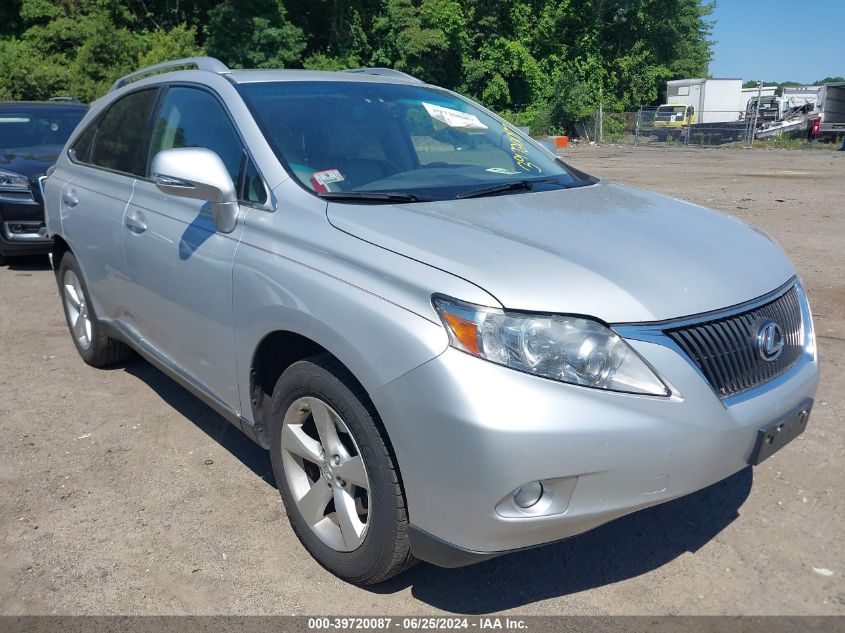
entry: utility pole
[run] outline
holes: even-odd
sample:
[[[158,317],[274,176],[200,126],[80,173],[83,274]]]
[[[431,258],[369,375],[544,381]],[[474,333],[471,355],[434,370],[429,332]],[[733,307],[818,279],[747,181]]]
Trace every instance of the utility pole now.
[[[753,147],[753,143],[755,135],[758,115],[762,94],[762,89],[763,81],[758,81],[758,92],[754,110],[749,133],[747,145],[749,147]]]
[[[599,122],[597,135],[597,139],[600,144],[603,140],[603,80],[599,88],[600,95],[599,112]]]

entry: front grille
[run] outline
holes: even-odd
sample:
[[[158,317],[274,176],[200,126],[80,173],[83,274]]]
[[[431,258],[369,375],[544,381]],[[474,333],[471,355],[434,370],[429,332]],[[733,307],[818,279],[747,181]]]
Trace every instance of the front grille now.
[[[797,287],[793,286],[790,290],[768,303],[737,314],[664,331],[696,364],[719,396],[725,398],[754,388],[778,376],[790,368],[800,357],[803,347],[803,333],[801,311]],[[780,355],[773,361],[764,361],[758,350],[757,339],[758,331],[762,323],[769,320],[773,321],[779,325],[784,335],[784,347]]]

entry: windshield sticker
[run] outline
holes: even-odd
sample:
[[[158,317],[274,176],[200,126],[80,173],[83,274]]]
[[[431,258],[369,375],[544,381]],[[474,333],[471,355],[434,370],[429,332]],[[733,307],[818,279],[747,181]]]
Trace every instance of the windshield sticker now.
[[[500,174],[507,175],[517,175],[519,172],[506,169],[507,168],[496,167],[486,168],[487,173],[488,172]]]
[[[312,173],[312,179],[319,184],[324,186],[331,183],[344,181],[344,178],[338,169],[332,169]]]
[[[475,130],[482,131],[489,128],[479,120],[477,116],[448,108],[427,103],[422,101],[422,104],[430,116],[434,119],[445,124],[450,127],[468,130]]]
[[[528,151],[520,137],[512,130],[503,124],[503,129],[508,138],[513,159],[517,167],[526,172],[536,171],[538,173],[542,173],[542,169],[528,160]]]

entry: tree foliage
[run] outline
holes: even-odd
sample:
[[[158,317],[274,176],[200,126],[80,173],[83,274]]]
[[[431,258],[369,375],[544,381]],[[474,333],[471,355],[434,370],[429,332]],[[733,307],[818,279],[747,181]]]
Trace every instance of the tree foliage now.
[[[762,85],[769,87],[774,86],[776,89],[776,95],[783,95],[783,89],[787,87],[795,87],[805,85],[822,86],[828,83],[836,83],[845,82],[845,77],[837,76],[829,76],[824,78],[817,80],[811,84],[803,84],[800,82],[791,81],[779,82],[774,81],[770,82],[766,81],[762,81]],[[750,80],[743,83],[742,88],[758,88],[758,80]]]
[[[667,78],[706,76],[711,54],[709,15],[714,5],[695,0],[225,0],[5,0],[0,10],[0,99],[39,99],[61,94],[92,100],[103,94],[117,77],[141,66],[188,55],[209,54],[234,67],[337,69],[356,66],[389,66],[468,95],[540,132],[565,130],[600,107],[608,111],[630,110],[659,99]]]

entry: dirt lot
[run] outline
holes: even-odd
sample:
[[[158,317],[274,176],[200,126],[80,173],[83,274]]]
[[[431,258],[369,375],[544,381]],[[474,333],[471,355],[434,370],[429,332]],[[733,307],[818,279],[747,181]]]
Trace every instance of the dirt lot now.
[[[444,570],[423,564],[385,586],[370,591],[342,583],[314,563],[295,539],[282,514],[267,455],[177,385],[140,360],[105,372],[87,367],[78,358],[65,328],[51,272],[40,259],[0,268],[0,521],[0,614],[119,613],[413,614],[446,611],[475,614],[510,610],[525,614],[845,614],[845,503],[845,427],[845,153],[830,152],[704,150],[693,152],[623,148],[567,150],[566,157],[577,166],[602,177],[660,191],[734,214],[763,228],[783,244],[805,279],[815,315],[823,369],[822,384],[807,433],[754,471],[748,470],[695,495],[627,517],[570,541],[458,570]]]

